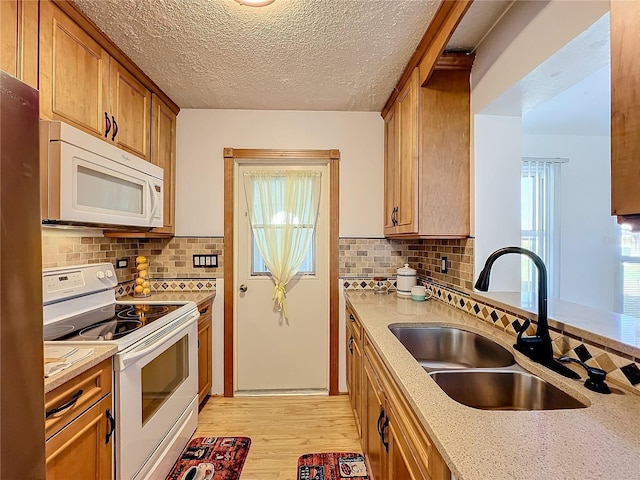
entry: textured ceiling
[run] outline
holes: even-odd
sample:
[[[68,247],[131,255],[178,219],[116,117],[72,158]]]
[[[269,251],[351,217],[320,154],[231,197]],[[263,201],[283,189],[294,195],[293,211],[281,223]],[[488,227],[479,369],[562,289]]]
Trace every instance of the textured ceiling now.
[[[232,0],[75,0],[76,4],[148,75],[182,108],[306,110],[343,111],[380,111],[386,101],[439,5],[438,0],[277,0],[269,6],[260,8],[243,6]],[[472,49],[512,1],[477,0],[449,44],[454,49]]]

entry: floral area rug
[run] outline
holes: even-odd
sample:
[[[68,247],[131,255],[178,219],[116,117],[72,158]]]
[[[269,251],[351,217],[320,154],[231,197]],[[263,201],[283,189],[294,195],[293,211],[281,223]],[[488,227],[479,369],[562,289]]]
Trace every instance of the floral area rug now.
[[[368,480],[369,479],[364,458],[362,454],[354,453],[315,453],[302,455],[298,460],[298,473],[297,480],[329,480],[352,479]]]
[[[198,437],[191,440],[179,458],[168,476],[166,480],[235,480],[239,479],[251,442],[249,437]]]

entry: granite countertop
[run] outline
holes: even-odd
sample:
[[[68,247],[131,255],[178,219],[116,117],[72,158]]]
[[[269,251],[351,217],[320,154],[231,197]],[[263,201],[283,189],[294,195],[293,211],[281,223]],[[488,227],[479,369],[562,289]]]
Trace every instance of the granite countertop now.
[[[94,349],[94,353],[65,369],[49,377],[44,377],[44,392],[45,394],[51,391],[106,359],[113,356],[117,351],[117,346],[113,345],[97,345],[75,344],[75,346]],[[52,345],[59,346],[63,343],[65,347],[74,345],[69,342],[45,342],[45,345]]]
[[[131,295],[128,295],[117,298],[118,301],[124,301],[128,302],[139,301],[165,301],[169,302],[174,301],[192,301],[197,304],[199,304],[205,301],[215,298],[216,291],[183,292],[181,291],[167,291],[163,292],[153,292],[150,297],[135,297]]]
[[[588,480],[640,478],[640,437],[637,419],[640,414],[640,397],[612,387],[612,395],[601,395],[585,389],[582,381],[567,379],[531,361],[512,348],[514,337],[438,301],[416,302],[391,295],[384,296],[360,292],[345,292],[345,299],[361,320],[367,334],[457,480],[551,480]],[[520,366],[552,383],[589,406],[581,409],[537,411],[489,411],[474,409],[461,404],[447,396],[387,328],[390,323],[430,323],[435,325],[454,326],[485,335],[510,350]]]

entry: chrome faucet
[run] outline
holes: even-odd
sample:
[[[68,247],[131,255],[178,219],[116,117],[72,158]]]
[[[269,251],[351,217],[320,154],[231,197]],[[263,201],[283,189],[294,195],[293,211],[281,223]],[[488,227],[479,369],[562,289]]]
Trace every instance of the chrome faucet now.
[[[520,247],[506,247],[495,251],[487,258],[484,268],[480,273],[475,285],[475,289],[486,292],[489,288],[490,274],[493,263],[500,257],[506,254],[515,253],[527,256],[533,261],[538,271],[538,321],[536,334],[532,336],[525,336],[524,333],[530,324],[530,320],[526,320],[518,333],[514,348],[536,362],[564,376],[578,380],[581,376],[556,360],[553,355],[553,349],[549,331],[547,315],[547,272],[544,263],[540,257],[533,252]]]

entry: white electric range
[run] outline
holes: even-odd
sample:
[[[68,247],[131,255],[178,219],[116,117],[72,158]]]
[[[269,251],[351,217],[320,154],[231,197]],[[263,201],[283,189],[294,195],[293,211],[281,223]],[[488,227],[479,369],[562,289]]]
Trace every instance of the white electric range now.
[[[165,302],[153,301],[153,296],[133,302],[115,301],[116,274],[111,263],[104,263],[44,270],[43,277],[44,318],[44,342],[87,345],[108,343],[117,346],[114,364],[114,407],[116,423],[115,472],[117,480],[164,478],[196,429],[197,422],[197,320],[199,313],[194,302]]]

